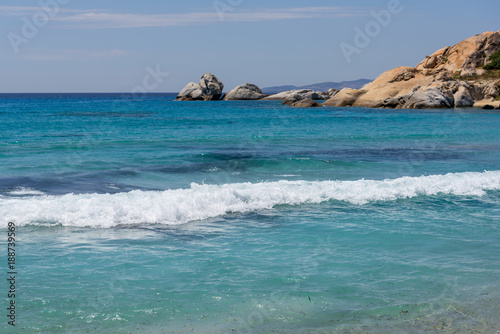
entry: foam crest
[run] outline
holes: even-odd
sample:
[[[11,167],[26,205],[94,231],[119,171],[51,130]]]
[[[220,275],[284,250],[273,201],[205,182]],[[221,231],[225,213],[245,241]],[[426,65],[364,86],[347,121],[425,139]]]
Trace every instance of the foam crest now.
[[[389,201],[420,196],[428,196],[442,194],[450,194],[462,196],[483,196],[487,190],[500,190],[500,170],[481,173],[472,172],[416,177],[404,177],[396,179],[379,181],[369,180],[345,181],[288,181],[215,185],[206,185],[192,184],[190,188],[161,191],[134,191],[126,193],[108,194],[69,194],[61,196],[52,196],[8,197],[0,198],[0,225],[5,226],[10,220],[19,225],[33,224],[96,227],[108,228],[123,224],[152,223],[174,225],[221,216],[230,213],[244,213],[274,208],[278,205],[296,205],[318,203],[333,200],[344,201],[357,205],[361,205],[375,201]]]
[[[31,196],[44,195],[46,194],[42,192],[31,188],[19,187],[17,187],[7,193],[10,195],[19,196]]]

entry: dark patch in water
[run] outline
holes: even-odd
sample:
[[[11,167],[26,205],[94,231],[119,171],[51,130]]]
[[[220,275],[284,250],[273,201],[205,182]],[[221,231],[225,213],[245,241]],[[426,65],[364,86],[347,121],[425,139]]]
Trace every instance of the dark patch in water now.
[[[408,161],[413,161],[417,160],[422,161],[449,160],[463,159],[467,155],[455,151],[443,149],[424,149],[402,148],[375,148],[371,149],[344,149],[324,150],[300,152],[296,155],[307,156],[332,157],[337,159],[342,158],[348,158],[348,160],[373,161],[379,161],[382,159],[392,161],[399,161],[403,160]]]
[[[157,114],[153,113],[132,113],[120,112],[90,111],[88,112],[68,112],[60,114],[57,115],[60,116],[66,116],[89,117],[123,117],[140,118],[149,117]]]
[[[120,225],[116,227],[116,229],[137,230],[151,232],[155,234],[160,235],[165,238],[173,239],[184,244],[185,243],[195,242],[207,240],[207,239],[219,236],[219,233],[203,233],[203,229],[199,230],[190,230],[185,228],[190,224],[174,225],[161,225],[141,224],[139,225]]]
[[[17,188],[27,188],[43,192],[48,195],[64,195],[70,193],[80,194],[85,193],[111,193],[128,192],[134,190],[159,190],[157,189],[149,189],[142,187],[135,187],[110,181],[103,175],[99,173],[95,174],[53,175],[40,175],[36,177],[24,177],[0,178],[0,194],[8,196],[12,196],[8,193]]]
[[[168,174],[182,174],[201,173],[221,171],[232,172],[245,172],[254,167],[271,166],[279,163],[275,160],[269,159],[256,159],[252,157],[245,160],[226,160],[210,162],[194,163],[179,165],[151,167],[146,170]]]
[[[83,134],[44,134],[46,135],[41,135],[41,137],[58,137],[62,138],[73,137],[87,137],[87,135]]]
[[[219,161],[226,161],[241,160],[245,160],[254,159],[255,157],[256,156],[248,153],[235,152],[231,152],[233,153],[212,153],[204,154],[200,157],[203,159]]]

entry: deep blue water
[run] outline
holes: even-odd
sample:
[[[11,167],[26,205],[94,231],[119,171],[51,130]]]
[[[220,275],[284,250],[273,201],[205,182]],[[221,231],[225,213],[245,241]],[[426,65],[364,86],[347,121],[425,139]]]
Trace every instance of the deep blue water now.
[[[500,114],[476,109],[413,111],[343,108],[293,109],[274,101],[173,102],[170,94],[151,94],[136,98],[121,94],[0,94],[0,225],[17,224],[18,291],[16,328],[8,327],[5,315],[0,327],[8,333],[309,333],[378,332],[382,333],[473,332],[494,333],[500,329],[500,151]],[[3,306],[9,301],[3,292]],[[8,291],[6,280],[0,288]],[[1,241],[7,241],[6,228]]]

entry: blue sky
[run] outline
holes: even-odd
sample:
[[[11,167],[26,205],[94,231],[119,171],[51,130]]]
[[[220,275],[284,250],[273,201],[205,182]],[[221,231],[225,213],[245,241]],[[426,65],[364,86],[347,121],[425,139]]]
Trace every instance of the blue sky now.
[[[128,1],[62,0],[0,0],[0,92],[130,92],[140,86],[151,92],[177,92],[189,82],[196,81],[206,72],[214,73],[225,83],[226,91],[248,81],[261,87],[290,84],[301,85],[327,81],[337,81],[373,78],[384,71],[397,66],[414,66],[427,55],[442,47],[454,44],[477,33],[500,30],[500,2],[496,0],[473,1],[449,0],[367,0],[335,1],[311,0],[307,1],[285,0],[201,0],[179,1],[157,0]],[[143,82],[151,71],[161,71],[160,80]],[[377,21],[373,13],[390,13]],[[356,38],[360,31],[369,35],[367,39]]]

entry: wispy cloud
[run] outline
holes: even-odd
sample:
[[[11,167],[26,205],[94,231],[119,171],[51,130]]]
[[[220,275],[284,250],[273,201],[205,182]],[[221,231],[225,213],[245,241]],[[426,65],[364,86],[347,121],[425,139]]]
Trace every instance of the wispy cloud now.
[[[73,49],[69,50],[57,50],[35,49],[27,49],[23,55],[21,56],[23,59],[35,61],[64,61],[68,60],[73,61],[83,61],[102,60],[125,56],[130,54],[130,52],[123,50],[116,50],[118,49],[110,50],[99,51],[87,50],[77,50]]]
[[[12,17],[20,16],[31,15],[37,12],[45,10],[43,7],[25,6],[0,6],[0,16],[14,16]],[[70,9],[58,7],[57,10],[60,13],[72,14],[79,13],[85,13],[93,10],[88,9],[84,10],[80,9]],[[56,10],[53,8],[48,8],[48,10]],[[98,11],[105,11],[103,10],[95,10]]]
[[[40,7],[12,6],[0,6],[0,16],[18,16],[27,15],[37,11],[38,10],[40,10]]]
[[[215,11],[185,13],[153,14],[135,14],[113,13],[106,10],[76,10],[72,11],[63,11],[52,20],[61,23],[65,23],[65,27],[89,29],[130,28],[182,26],[216,23],[221,21],[219,14]],[[338,7],[332,6],[328,7],[304,7],[277,9],[247,10],[236,10],[224,13],[224,21],[229,22],[251,22],[300,19],[331,18],[337,18],[369,15],[368,10],[349,7]],[[19,15],[24,11],[32,10],[37,7],[9,7],[5,10],[12,15]],[[0,12],[4,7],[0,7]]]

